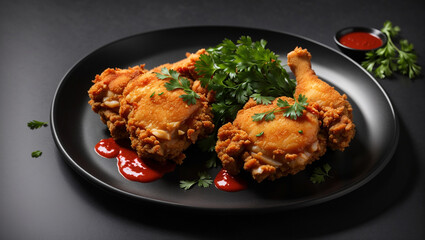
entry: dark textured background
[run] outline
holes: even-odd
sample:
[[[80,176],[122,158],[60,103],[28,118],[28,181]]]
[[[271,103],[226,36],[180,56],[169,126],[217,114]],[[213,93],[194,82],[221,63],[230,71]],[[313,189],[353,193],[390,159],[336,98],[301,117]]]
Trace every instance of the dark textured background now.
[[[121,239],[126,238],[149,239],[249,239],[253,238],[308,239],[425,239],[425,107],[425,80],[423,75],[414,81],[398,75],[378,81],[388,94],[399,117],[400,129],[400,141],[393,159],[379,175],[363,187],[343,197],[324,204],[297,210],[255,215],[202,215],[127,201],[99,189],[86,181],[66,165],[55,145],[49,128],[30,131],[25,124],[32,119],[48,121],[51,102],[58,83],[69,69],[82,58],[102,45],[121,38],[148,31],[185,26],[226,25],[259,28],[298,34],[335,48],[332,37],[339,28],[356,25],[380,28],[386,19],[402,28],[402,36],[415,44],[420,66],[425,67],[425,3],[421,1],[353,1],[342,4],[337,1],[122,1],[15,1],[2,1],[0,9],[0,134],[1,138],[0,195],[0,239]],[[35,160],[29,156],[36,148],[43,151],[43,156]]]

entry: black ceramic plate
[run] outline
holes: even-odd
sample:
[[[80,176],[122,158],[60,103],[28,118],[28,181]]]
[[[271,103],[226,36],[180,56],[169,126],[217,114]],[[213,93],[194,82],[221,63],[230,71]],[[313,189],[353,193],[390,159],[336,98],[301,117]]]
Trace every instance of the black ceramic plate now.
[[[122,195],[146,201],[151,201],[162,204],[200,209],[243,210],[286,209],[306,206],[321,203],[344,195],[363,185],[379,173],[392,157],[398,140],[398,125],[394,110],[386,94],[373,77],[350,59],[330,48],[305,38],[284,33],[254,29],[231,27],[194,27],[158,31],[137,35],[113,42],[95,51],[77,63],[65,76],[59,85],[52,103],[51,116],[52,132],[58,147],[65,156],[66,161],[78,172],[100,186]],[[342,152],[328,151],[322,159],[310,166],[304,171],[294,176],[289,176],[273,182],[264,182],[260,184],[250,181],[248,190],[234,193],[223,192],[212,186],[208,188],[195,187],[187,191],[179,189],[179,180],[195,178],[197,172],[202,168],[203,154],[193,147],[186,151],[187,158],[184,164],[160,180],[150,183],[139,183],[126,180],[118,172],[115,159],[103,159],[92,150],[100,139],[109,137],[106,128],[89,106],[87,92],[95,75],[110,67],[124,68],[144,63],[148,69],[166,62],[173,62],[184,58],[186,52],[194,52],[199,49],[214,46],[226,38],[236,40],[242,35],[249,35],[255,40],[264,39],[268,41],[268,47],[282,57],[282,62],[286,62],[286,54],[297,46],[307,48],[312,54],[312,67],[321,79],[328,82],[342,93],[346,93],[353,107],[354,122],[357,128],[357,133],[349,148]],[[313,168],[320,165],[327,161],[332,167],[331,173],[333,177],[321,184],[312,184],[309,179]],[[214,178],[219,168],[208,170]]]

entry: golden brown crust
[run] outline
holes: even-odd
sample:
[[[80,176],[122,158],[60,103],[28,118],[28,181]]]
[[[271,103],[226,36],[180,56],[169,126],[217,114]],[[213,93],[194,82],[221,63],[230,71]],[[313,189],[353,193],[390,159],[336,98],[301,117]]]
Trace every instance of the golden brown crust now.
[[[172,64],[168,63],[159,66],[152,69],[152,71],[159,72],[164,67],[170,69],[170,68],[180,73],[181,76],[192,79],[197,79],[200,77],[199,76],[195,70],[195,62],[199,60],[200,56],[200,55],[205,54],[207,53],[205,49],[201,49],[194,53],[186,53],[186,58]]]
[[[266,179],[270,180],[274,180],[289,174],[295,174],[304,169],[305,166],[316,160],[326,152],[326,140],[322,135],[319,127],[318,112],[313,107],[296,120],[292,120],[277,113],[275,114],[276,118],[272,121],[265,121],[255,122],[251,119],[254,114],[269,111],[277,106],[277,98],[271,105],[257,105],[254,100],[249,100],[242,110],[239,111],[236,118],[233,123],[228,123],[222,126],[218,132],[218,140],[216,146],[216,151],[218,156],[222,163],[224,169],[228,170],[232,174],[238,174],[241,168],[251,173],[253,178],[257,181],[260,182]],[[283,97],[281,99],[293,103],[294,99]]]
[[[345,94],[341,95],[331,86],[319,79],[311,67],[311,54],[305,49],[304,49],[298,47],[288,54],[288,64],[295,76],[297,81],[295,96],[302,94],[306,95],[308,103],[317,103],[320,114],[320,118],[322,122],[322,128],[324,128],[328,139],[328,145],[331,149],[343,151],[349,144],[355,134],[355,126],[352,120],[352,105],[347,101],[347,97]]]
[[[235,175],[239,173],[243,165],[243,160],[239,157],[245,149],[251,142],[249,139],[248,135],[245,131],[237,129],[232,123],[227,123],[220,128],[217,135],[218,139],[215,149],[224,169],[225,169],[231,174]]]
[[[92,106],[92,110],[100,115],[100,119],[106,124],[111,134],[114,139],[119,139],[128,137],[128,134],[126,130],[125,121],[119,114],[119,102],[122,96],[122,92],[129,82],[135,78],[147,72],[144,68],[144,64],[139,66],[131,67],[127,69],[121,69],[117,68],[113,69],[109,68],[103,71],[100,75],[96,75],[93,81],[94,85],[90,88],[88,92],[90,99],[89,104]]]
[[[147,73],[136,78],[128,84],[123,93],[123,97],[120,103],[120,114],[126,121],[128,133],[129,131],[132,146],[137,152],[139,156],[146,158],[154,159],[160,162],[172,160],[180,165],[185,157],[183,153],[190,145],[212,132],[214,125],[212,122],[212,111],[206,96],[204,90],[198,92],[199,87],[193,88],[195,82],[191,79],[195,61],[204,50],[200,50],[195,54],[188,54],[187,58],[173,64],[165,64],[155,68]],[[183,89],[177,89],[169,92],[165,87],[165,83],[169,80],[162,80],[157,78],[156,73],[161,71],[163,67],[174,70],[186,77],[190,81],[192,89],[197,92],[200,97],[194,105],[188,105],[180,96],[186,94]]]

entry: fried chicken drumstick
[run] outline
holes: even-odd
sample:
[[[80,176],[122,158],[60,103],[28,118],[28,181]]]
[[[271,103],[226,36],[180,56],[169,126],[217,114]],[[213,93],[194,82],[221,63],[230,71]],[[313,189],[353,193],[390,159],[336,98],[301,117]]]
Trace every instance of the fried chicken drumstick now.
[[[318,78],[311,66],[311,54],[305,49],[297,47],[287,55],[289,67],[296,77],[297,84],[295,92],[295,96],[302,94],[306,96],[309,103],[317,103],[319,106],[318,110],[320,114],[319,118],[322,122],[322,127],[327,135],[328,141],[328,145],[331,149],[343,151],[349,144],[355,134],[355,126],[352,120],[352,107],[347,100],[347,96],[345,94],[341,95],[332,87]]]
[[[352,121],[352,108],[345,94],[341,95],[331,86],[319,79],[311,67],[311,56],[308,51],[298,48],[288,54],[288,64],[296,78],[297,82],[294,96],[305,95],[309,104],[302,116],[293,120],[280,114],[272,121],[255,121],[251,119],[254,114],[267,112],[276,108],[277,98],[271,105],[259,105],[251,99],[237,115],[233,123],[227,123],[218,130],[218,140],[215,148],[224,168],[231,174],[238,174],[241,168],[251,173],[253,178],[260,183],[265,179],[273,180],[289,174],[295,174],[304,169],[307,165],[320,158],[326,151],[326,147],[343,151],[349,144],[355,133],[355,127]],[[294,99],[285,97],[279,97],[290,104],[294,104]]]

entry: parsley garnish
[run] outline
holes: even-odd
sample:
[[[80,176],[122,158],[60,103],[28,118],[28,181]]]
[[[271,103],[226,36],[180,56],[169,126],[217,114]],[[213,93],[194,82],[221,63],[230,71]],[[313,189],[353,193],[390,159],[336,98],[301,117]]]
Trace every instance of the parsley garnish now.
[[[37,129],[42,127],[46,127],[48,123],[46,122],[39,121],[35,120],[33,120],[29,122],[28,121],[27,126],[32,130]],[[41,156],[42,154],[42,152],[38,150],[32,152],[31,155],[33,158],[37,158]]]
[[[301,130],[297,131],[301,134],[303,134],[303,130]]]
[[[297,100],[295,100],[294,104],[290,105],[285,99],[285,101],[279,98],[277,102],[277,107],[273,108],[272,110],[261,113],[257,113],[252,116],[252,120],[255,121],[260,121],[264,120],[269,121],[275,119],[275,113],[283,111],[284,116],[290,118],[295,121],[298,117],[302,116],[304,110],[308,104],[307,102],[307,98],[303,95],[300,94]]]
[[[150,99],[151,98],[155,95],[155,91],[150,95]]]
[[[180,182],[180,186],[179,184],[180,188],[181,188],[185,190],[187,190],[191,188],[194,184],[196,184],[197,181],[191,181],[185,180],[181,180]]]
[[[319,183],[323,183],[325,181],[325,177],[330,177],[329,172],[331,170],[331,166],[327,163],[320,167],[316,167],[313,171],[313,173],[311,177],[310,176],[310,181],[315,184]]]
[[[255,135],[258,137],[262,136],[264,133],[264,131],[261,132]]]
[[[296,84],[295,79],[290,79],[288,74],[282,65],[276,54],[266,47],[267,42],[263,40],[253,42],[249,36],[243,36],[235,43],[228,39],[224,39],[221,43],[214,47],[207,49],[207,54],[203,54],[195,64],[195,70],[200,76],[201,85],[209,90],[215,90],[215,101],[212,105],[212,110],[214,114],[214,123],[216,127],[215,134],[218,128],[227,122],[235,119],[237,113],[251,97],[259,104],[270,104],[276,97],[285,96],[293,96]],[[202,141],[202,148],[213,152],[216,140],[216,135]]]
[[[383,78],[391,76],[395,72],[399,72],[404,75],[407,75],[411,79],[412,79],[419,75],[421,71],[421,67],[416,64],[417,60],[417,56],[414,52],[414,46],[404,39],[399,41],[399,49],[393,41],[399,33],[401,29],[397,26],[393,26],[390,21],[386,21],[383,28],[380,30],[387,36],[388,40],[387,44],[383,47],[376,50],[366,53],[366,58],[361,64],[366,70],[374,74],[376,77]]]
[[[251,97],[259,104],[263,104],[267,105],[271,103],[275,98],[276,97],[262,96],[260,95],[262,94],[254,93],[256,94],[252,94]]]
[[[259,104],[268,104],[277,97],[284,95],[289,96],[293,95],[296,83],[294,79],[290,79],[288,74],[281,64],[281,62],[276,54],[269,49],[265,48],[267,42],[264,40],[253,42],[249,36],[243,36],[235,43],[227,39],[215,47],[207,49],[208,54],[201,55],[199,60],[195,64],[195,69],[201,77],[200,79],[202,86],[207,88],[216,92],[216,102],[212,105],[216,126],[220,126],[228,121],[233,120],[238,112],[251,97]]]
[[[199,99],[200,97],[197,93],[192,90],[190,86],[190,82],[187,78],[181,77],[179,73],[178,72],[171,69],[167,69],[165,67],[161,69],[161,73],[156,73],[157,77],[164,80],[166,79],[170,79],[170,81],[165,83],[165,86],[168,91],[172,91],[176,89],[182,89],[187,94],[180,95],[180,99],[181,98],[189,105],[196,104],[196,99]]]
[[[203,172],[199,172],[198,175],[199,178],[196,180],[181,180],[180,183],[180,188],[187,190],[189,189],[196,184],[200,187],[204,187],[205,188],[210,186],[213,182],[210,175],[206,172],[205,171]]]
[[[42,152],[38,150],[33,152],[32,152],[31,156],[34,158],[37,158],[41,156],[42,154]]]
[[[47,122],[37,121],[38,120],[33,120],[29,122],[28,121],[27,126],[32,130],[37,129],[43,127],[43,126],[45,127],[47,126]]]
[[[205,163],[205,167],[208,168],[213,168],[217,167],[217,155],[213,154],[212,155],[210,158],[209,157]]]

